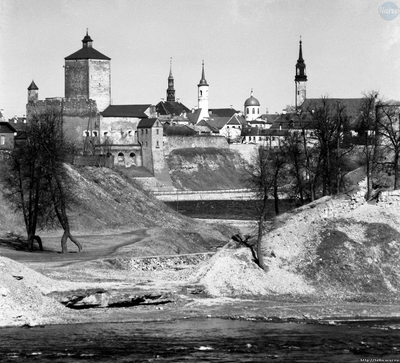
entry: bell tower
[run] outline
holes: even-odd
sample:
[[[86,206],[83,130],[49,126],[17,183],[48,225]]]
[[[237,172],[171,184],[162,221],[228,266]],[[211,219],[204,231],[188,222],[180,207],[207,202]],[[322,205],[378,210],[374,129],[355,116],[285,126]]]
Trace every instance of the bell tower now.
[[[166,98],[167,102],[175,102],[175,95],[174,82],[174,78],[172,74],[172,57],[170,60],[170,71],[168,79],[168,88],[166,92],[167,97]]]
[[[306,98],[306,84],[307,80],[306,71],[306,66],[302,54],[302,41],[300,36],[299,47],[299,57],[295,66],[296,70],[295,81],[295,105],[296,111],[302,104]]]
[[[204,64],[204,60],[203,59],[202,66],[202,76],[200,81],[198,85],[198,108],[201,109],[199,117],[199,120],[210,117],[209,116],[208,110],[209,104],[209,95],[208,97],[209,86],[205,78]]]

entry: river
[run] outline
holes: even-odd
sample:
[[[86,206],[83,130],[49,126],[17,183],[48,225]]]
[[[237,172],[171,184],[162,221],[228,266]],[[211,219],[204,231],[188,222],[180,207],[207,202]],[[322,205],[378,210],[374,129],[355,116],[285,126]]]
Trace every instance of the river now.
[[[400,320],[390,320],[355,322],[344,322],[338,325],[324,324],[262,322],[209,318],[211,319],[185,319],[176,321],[160,322],[102,323],[70,325],[52,325],[43,327],[7,328],[0,329],[0,362],[168,362],[342,362],[400,362]]]

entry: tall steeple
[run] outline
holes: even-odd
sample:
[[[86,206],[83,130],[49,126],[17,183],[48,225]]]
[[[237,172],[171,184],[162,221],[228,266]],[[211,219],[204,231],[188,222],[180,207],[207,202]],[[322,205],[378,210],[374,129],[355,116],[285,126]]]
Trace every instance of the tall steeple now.
[[[168,88],[166,92],[167,94],[167,102],[175,102],[175,95],[174,82],[174,78],[172,74],[172,57],[170,60],[170,71],[168,79]]]
[[[295,78],[295,105],[296,109],[301,106],[301,104],[305,101],[306,97],[306,84],[307,80],[306,71],[306,66],[303,58],[302,51],[302,41],[300,35],[299,48],[299,57],[295,66],[296,71]]]
[[[209,86],[205,78],[204,61],[203,59],[202,66],[202,74],[201,79],[198,85],[198,108],[201,109],[199,117],[199,121],[205,118],[209,118],[208,104],[209,106],[209,98],[208,96]]]

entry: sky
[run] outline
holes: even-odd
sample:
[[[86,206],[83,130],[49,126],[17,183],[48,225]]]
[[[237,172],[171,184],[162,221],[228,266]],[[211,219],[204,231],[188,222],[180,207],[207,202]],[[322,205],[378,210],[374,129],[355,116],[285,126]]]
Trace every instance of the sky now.
[[[379,8],[384,4],[383,0],[135,0],[0,0],[0,106],[6,119],[26,114],[27,88],[33,79],[39,88],[39,99],[64,96],[64,58],[80,49],[88,27],[94,48],[111,58],[111,72],[112,104],[156,104],[165,97],[171,57],[177,98],[190,109],[197,106],[197,85],[200,81],[202,59],[205,63],[205,74],[209,87],[209,108],[231,107],[241,110],[252,89],[261,106],[261,112],[275,113],[294,103],[294,87],[295,65],[298,58],[300,35],[303,42],[303,56],[307,69],[307,98],[326,96],[334,98],[356,98],[373,90],[386,99],[400,99],[400,15],[391,21],[380,17]],[[392,1],[400,8],[400,0]]]

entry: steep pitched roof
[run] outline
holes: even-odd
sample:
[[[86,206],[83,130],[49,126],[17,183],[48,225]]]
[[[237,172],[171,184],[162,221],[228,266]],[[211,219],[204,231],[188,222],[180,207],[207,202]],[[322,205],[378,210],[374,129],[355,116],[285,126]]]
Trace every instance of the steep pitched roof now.
[[[146,113],[145,113],[151,105],[152,104],[140,104],[138,105],[111,105],[106,108],[101,114],[103,117],[129,117],[142,118],[146,118],[148,117]]]
[[[200,113],[201,113],[201,109],[198,109],[193,112],[192,112],[187,115],[190,122],[190,123],[195,124],[199,121]]]
[[[199,121],[196,125],[197,126],[201,126],[206,127],[212,131],[212,132],[217,133],[219,132],[218,128],[217,128],[214,126],[210,125],[207,121],[203,119],[204,120]]]
[[[160,115],[173,115],[171,116],[178,115],[178,116],[184,113],[188,113],[191,111],[186,106],[179,102],[162,101],[158,103],[155,107],[156,107],[156,112]]]
[[[197,132],[191,128],[185,125],[174,125],[164,124],[163,129],[163,131],[164,135],[169,136],[192,136],[197,135]]]
[[[208,123],[212,126],[218,128],[219,130],[223,128],[228,122],[231,118],[232,117],[220,117],[216,116],[211,119],[208,120]]]
[[[158,119],[156,118],[149,118],[141,120],[138,124],[137,129],[141,129],[144,128],[144,129],[148,128],[152,128],[155,123],[156,123]]]
[[[6,122],[0,121],[0,132],[7,133],[14,133],[18,131],[8,122]]]
[[[212,115],[216,115],[220,117],[230,117],[239,112],[232,108],[219,108],[217,109],[209,109],[209,113]]]

